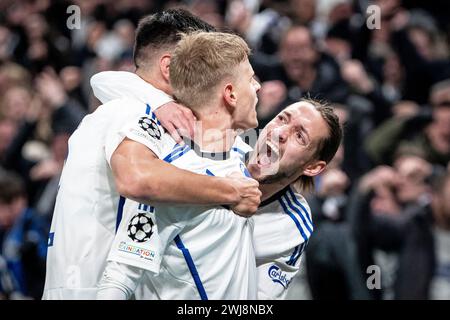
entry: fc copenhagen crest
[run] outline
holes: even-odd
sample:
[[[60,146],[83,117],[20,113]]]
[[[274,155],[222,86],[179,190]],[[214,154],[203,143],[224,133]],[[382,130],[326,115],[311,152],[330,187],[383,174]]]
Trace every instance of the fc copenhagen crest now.
[[[157,124],[154,120],[148,117],[143,117],[139,119],[139,126],[151,136],[152,138],[159,139],[161,138],[161,133]]]

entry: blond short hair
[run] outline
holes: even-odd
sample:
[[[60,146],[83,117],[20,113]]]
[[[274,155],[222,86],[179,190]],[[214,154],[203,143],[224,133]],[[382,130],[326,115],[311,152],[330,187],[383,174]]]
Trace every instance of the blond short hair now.
[[[225,79],[240,76],[235,74],[235,68],[241,63],[245,61],[250,53],[250,49],[244,40],[237,35],[228,33],[214,32],[197,32],[188,35],[184,35],[178,44],[171,58],[170,67],[170,79],[174,94],[177,100],[189,107],[200,107],[211,95],[211,94],[218,84]]]

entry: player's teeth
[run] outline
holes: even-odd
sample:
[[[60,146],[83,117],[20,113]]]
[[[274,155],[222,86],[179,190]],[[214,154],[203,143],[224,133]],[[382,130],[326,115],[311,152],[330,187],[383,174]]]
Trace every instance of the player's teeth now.
[[[271,141],[267,141],[267,144],[272,150],[275,154],[277,156],[279,156],[279,151],[277,147],[277,146],[274,145]]]

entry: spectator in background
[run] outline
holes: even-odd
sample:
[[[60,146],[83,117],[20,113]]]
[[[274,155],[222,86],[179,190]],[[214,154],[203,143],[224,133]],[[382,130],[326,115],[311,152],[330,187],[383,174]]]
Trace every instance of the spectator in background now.
[[[316,178],[316,193],[307,196],[308,202],[314,215],[315,231],[311,237],[305,260],[306,274],[312,299],[342,300],[351,299],[366,299],[370,297],[365,288],[365,283],[361,274],[359,273],[356,246],[351,236],[345,215],[348,201],[347,190],[350,184],[350,180],[342,168],[344,157],[345,140],[338,150],[333,160],[322,174]],[[342,127],[347,122],[348,114],[345,106],[334,106]]]
[[[289,11],[289,4],[276,1],[256,1],[234,0],[229,2],[225,17],[225,21],[230,28],[241,35],[257,53],[269,56],[277,54],[280,39],[280,35],[291,25],[290,19],[286,16]]]
[[[366,66],[360,60],[352,58],[357,55],[355,52],[360,44],[358,44],[358,32],[352,25],[349,19],[343,19],[330,26],[324,41],[324,49],[339,63],[341,76],[349,87],[350,93],[363,99],[364,103],[369,108],[367,116],[371,123],[371,126],[376,126],[391,116],[391,104],[398,98],[400,83],[402,76],[401,69],[396,68],[394,56],[390,55],[391,60],[385,60],[390,62],[389,69],[383,70],[383,76],[380,83],[375,76],[370,73],[370,68]],[[353,103],[350,98],[347,102],[353,108],[357,108],[361,109],[360,103]]]
[[[17,132],[4,152],[2,166],[7,169],[17,172],[26,183],[28,198],[32,206],[37,205],[41,196],[46,194],[47,203],[46,210],[42,213],[49,218],[57,189],[57,182],[67,154],[67,143],[69,135],[75,130],[85,113],[78,103],[70,98],[65,91],[60,79],[52,69],[46,69],[36,80],[37,93],[33,99],[33,103],[27,105],[18,127]],[[52,198],[45,192],[50,185],[52,186]]]
[[[450,299],[450,277],[448,271],[450,267],[450,227],[449,220],[450,214],[448,198],[450,194],[450,175],[444,169],[433,176],[430,169],[431,165],[426,161],[410,158],[400,160],[404,169],[400,174],[388,167],[380,167],[369,173],[362,179],[353,196],[349,212],[352,225],[353,234],[357,243],[362,273],[369,265],[374,264],[375,252],[375,248],[394,253],[394,264],[390,266],[384,261],[375,261],[381,265],[383,275],[391,281],[384,283],[384,298],[407,299]],[[402,208],[396,208],[389,214],[386,206],[379,208],[375,202],[377,196],[383,188],[394,189],[399,200],[403,201],[408,200],[410,205]]]
[[[0,300],[16,299],[15,298],[19,299],[22,297],[16,284],[7,265],[7,263],[4,258],[0,254]]]
[[[441,42],[439,32],[432,17],[420,10],[411,11],[409,14],[405,9],[395,14],[390,23],[393,31],[391,37],[391,42],[398,55],[400,60],[405,67],[405,89],[404,98],[416,101],[420,104],[426,103],[429,97],[428,93],[432,85],[440,81],[450,78],[450,66],[448,46]]]
[[[30,88],[32,81],[31,74],[23,67],[15,63],[10,62],[6,62],[0,65],[0,93],[2,97],[8,89],[15,86],[20,87]]]
[[[366,148],[368,153],[373,161],[378,164],[392,164],[392,157],[398,148],[407,147],[418,149],[423,153],[426,160],[434,164],[439,164],[443,166],[447,166],[450,159],[450,81],[447,80],[436,84],[431,88],[430,101],[432,105],[432,113],[431,115],[425,110],[412,116],[402,117],[396,117],[388,120],[375,130],[368,138],[366,142]]]
[[[59,74],[63,86],[68,96],[68,99],[71,100],[73,104],[78,104],[79,108],[83,109],[86,113],[88,110],[88,102],[86,96],[83,92],[82,83],[83,79],[82,76],[82,72],[80,68],[76,66],[67,66],[62,68]]]
[[[0,109],[2,112],[3,119],[4,118],[11,120],[19,124],[25,116],[26,113],[31,103],[32,98],[31,91],[29,88],[18,86],[14,87],[10,87],[5,93],[1,99],[0,105]]]
[[[32,208],[28,207],[25,187],[22,180],[15,174],[8,172],[0,172],[0,254],[4,259],[12,279],[13,286],[17,287],[21,295],[25,297],[39,298],[43,289],[42,277],[45,277],[45,261],[47,245],[47,229],[45,223],[34,212]]]
[[[336,61],[340,63],[351,59],[352,55],[352,30],[350,29],[349,20],[341,20],[335,24],[330,26],[327,32],[326,36],[324,40],[324,45],[326,52],[333,56]]]
[[[400,60],[398,56],[395,52],[390,52],[385,55],[382,67],[382,79],[381,86],[382,93],[385,98],[392,103],[398,102],[403,96],[405,76],[404,69]]]
[[[279,111],[280,105],[287,105],[299,100],[302,97],[308,94],[315,98],[324,98],[334,102],[345,102],[348,92],[347,85],[342,80],[340,73],[339,66],[331,56],[318,50],[309,29],[302,26],[294,26],[286,31],[281,41],[279,55],[279,62],[270,62],[259,60],[256,55],[253,61],[255,73],[263,83],[260,95],[264,95],[264,83],[270,81],[282,81],[277,83],[279,91],[285,92],[284,96],[279,95],[280,102],[276,105],[273,101],[270,105],[265,105],[265,101],[261,101],[258,111],[260,119],[260,126],[264,126],[268,119],[273,118]]]
[[[349,184],[348,176],[338,167],[327,169],[320,178],[320,185],[317,195],[306,197],[314,214],[315,230],[309,241],[309,247],[306,253],[306,272],[311,294],[313,299],[326,300],[368,299],[370,295],[366,292],[364,279],[359,271],[355,244],[349,231],[349,227],[345,221],[345,210],[347,203],[346,190]]]

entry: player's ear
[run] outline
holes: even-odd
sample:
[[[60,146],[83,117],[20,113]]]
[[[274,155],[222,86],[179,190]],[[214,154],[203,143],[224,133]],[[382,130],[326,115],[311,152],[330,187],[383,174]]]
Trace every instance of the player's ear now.
[[[171,57],[170,54],[164,54],[160,59],[160,70],[163,77],[167,82],[169,82],[170,74],[169,72],[170,60]]]
[[[233,113],[237,105],[237,97],[235,92],[234,87],[231,83],[227,83],[223,89],[223,97],[225,104],[228,109],[230,113]]]
[[[313,177],[319,174],[324,170],[326,166],[326,162],[321,160],[317,160],[307,165],[303,171],[303,175]]]

